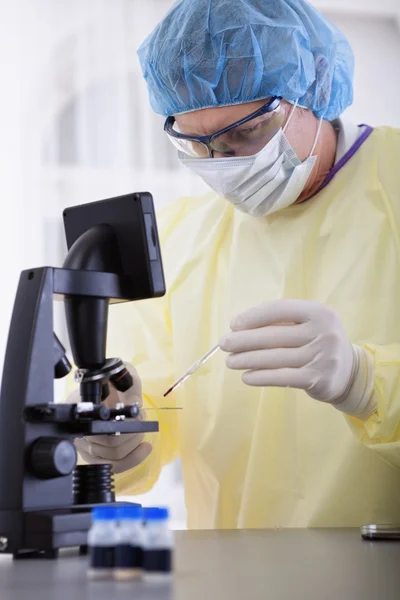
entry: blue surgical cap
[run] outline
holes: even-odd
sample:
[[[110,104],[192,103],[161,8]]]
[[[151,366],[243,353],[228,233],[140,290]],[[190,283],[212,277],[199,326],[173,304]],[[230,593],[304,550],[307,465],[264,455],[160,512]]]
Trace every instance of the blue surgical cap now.
[[[148,86],[151,105],[155,112],[167,116],[206,108],[233,105],[278,96],[307,108],[320,117],[330,120],[337,118],[353,100],[353,55],[349,44],[343,34],[305,0],[179,0],[140,47],[138,53],[143,73]]]

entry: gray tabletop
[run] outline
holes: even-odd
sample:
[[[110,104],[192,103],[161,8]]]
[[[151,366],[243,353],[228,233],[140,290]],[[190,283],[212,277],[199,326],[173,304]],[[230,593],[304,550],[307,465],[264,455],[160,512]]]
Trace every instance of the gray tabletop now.
[[[86,574],[87,560],[71,551],[63,552],[58,560],[23,560],[14,562],[5,556],[0,559],[0,600],[63,600],[71,598],[78,600],[143,600],[173,599],[180,600],[311,600],[315,599],[330,600],[397,600],[400,596],[400,542],[363,542],[357,530],[293,530],[267,531],[227,531],[179,532],[176,536],[176,568],[174,582],[156,587],[144,584],[88,581]]]

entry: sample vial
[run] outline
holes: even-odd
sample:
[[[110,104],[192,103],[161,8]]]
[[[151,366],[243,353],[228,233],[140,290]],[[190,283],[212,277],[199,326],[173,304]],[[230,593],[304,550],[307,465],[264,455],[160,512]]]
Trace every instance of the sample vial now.
[[[143,510],[141,506],[130,505],[132,506],[122,506],[117,508],[117,520],[118,524],[117,535],[117,540],[115,552],[115,563],[114,578],[120,580],[129,580],[138,578],[142,575],[143,561],[143,549],[144,541],[143,518]]]
[[[88,573],[91,578],[107,578],[112,576],[114,565],[115,548],[117,540],[117,532],[116,511],[114,507],[103,506],[94,508],[92,512],[92,526],[88,534],[89,566],[89,571]]]
[[[163,508],[145,508],[144,513],[145,527],[143,561],[143,565],[144,577],[146,581],[163,581],[170,578],[172,574],[173,550],[173,534],[169,527],[169,513],[167,509]]]

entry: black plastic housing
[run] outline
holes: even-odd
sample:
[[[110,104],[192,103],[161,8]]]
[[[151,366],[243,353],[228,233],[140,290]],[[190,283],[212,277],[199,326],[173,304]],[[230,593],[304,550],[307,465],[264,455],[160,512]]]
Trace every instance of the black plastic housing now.
[[[119,416],[108,420],[91,419],[75,420],[67,410],[65,419],[39,419],[34,416],[54,406],[53,379],[67,375],[70,368],[63,346],[53,332],[53,296],[57,296],[65,301],[70,342],[76,365],[85,369],[102,368],[105,360],[108,302],[120,302],[160,296],[166,293],[154,210],[151,195],[144,192],[65,209],[64,220],[69,252],[62,269],[47,267],[26,270],[21,273],[12,315],[4,364],[0,400],[0,550],[18,556],[39,555],[54,556],[60,546],[84,546],[90,522],[90,506],[74,506],[71,466],[74,460],[73,451],[69,444],[61,445],[56,440],[71,440],[82,435],[146,432],[158,432],[158,423],[154,421],[119,420]],[[100,388],[100,401],[108,384],[104,380]]]

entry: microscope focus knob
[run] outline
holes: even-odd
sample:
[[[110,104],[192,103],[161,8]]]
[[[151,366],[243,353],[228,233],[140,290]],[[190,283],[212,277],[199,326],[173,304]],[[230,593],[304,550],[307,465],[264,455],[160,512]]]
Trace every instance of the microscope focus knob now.
[[[77,453],[74,445],[71,440],[53,437],[43,437],[36,440],[32,447],[30,455],[30,464],[33,471],[36,476],[41,479],[49,479],[69,475],[75,468],[77,461]]]

